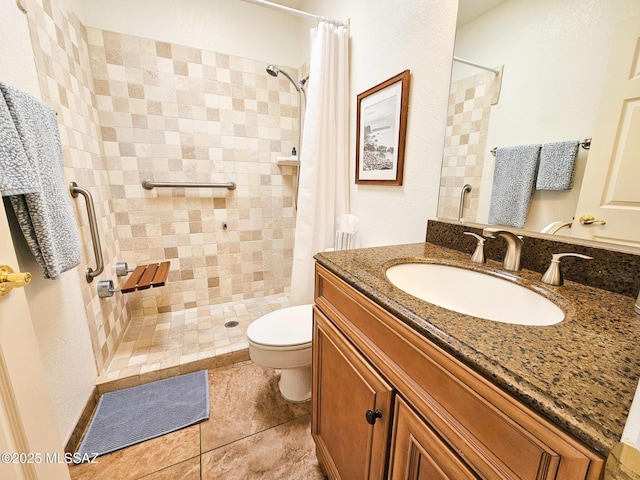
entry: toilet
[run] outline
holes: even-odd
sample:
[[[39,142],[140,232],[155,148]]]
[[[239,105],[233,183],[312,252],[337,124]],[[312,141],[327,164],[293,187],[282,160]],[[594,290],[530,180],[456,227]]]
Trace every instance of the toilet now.
[[[247,330],[250,358],[255,363],[262,366],[281,370],[279,385],[280,392],[288,401],[301,402],[308,400],[311,395],[311,383],[312,309],[313,305],[309,304],[284,308],[267,314],[259,318],[250,324]]]

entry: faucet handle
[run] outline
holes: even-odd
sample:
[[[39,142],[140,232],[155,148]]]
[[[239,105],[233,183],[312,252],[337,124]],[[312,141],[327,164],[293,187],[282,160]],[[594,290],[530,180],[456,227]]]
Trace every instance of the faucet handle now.
[[[474,252],[471,257],[471,262],[476,263],[485,263],[486,261],[484,252],[484,248],[485,238],[477,234],[470,232],[465,231],[464,234],[472,236],[477,239],[477,243],[476,248]]]
[[[483,229],[482,234],[484,237],[491,238],[496,238],[495,233],[502,230],[499,228],[492,227],[488,227]]]
[[[558,286],[563,285],[563,276],[561,268],[561,259],[565,257],[575,257],[583,259],[591,260],[593,257],[575,253],[561,253],[559,254],[553,254],[552,257],[551,263],[547,270],[542,276],[541,281],[549,285]]]

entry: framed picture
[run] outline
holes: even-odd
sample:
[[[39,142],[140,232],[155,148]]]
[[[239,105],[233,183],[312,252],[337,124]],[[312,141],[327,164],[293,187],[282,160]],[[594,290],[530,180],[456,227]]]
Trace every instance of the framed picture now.
[[[410,75],[410,70],[405,71],[362,93],[357,96],[356,171],[356,184],[402,185]]]

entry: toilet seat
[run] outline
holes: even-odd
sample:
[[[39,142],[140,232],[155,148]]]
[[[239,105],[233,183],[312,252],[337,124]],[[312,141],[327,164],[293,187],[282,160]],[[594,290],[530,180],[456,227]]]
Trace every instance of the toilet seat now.
[[[312,304],[285,308],[268,313],[250,324],[247,330],[247,337],[250,343],[268,350],[296,350],[310,347],[312,338]]]

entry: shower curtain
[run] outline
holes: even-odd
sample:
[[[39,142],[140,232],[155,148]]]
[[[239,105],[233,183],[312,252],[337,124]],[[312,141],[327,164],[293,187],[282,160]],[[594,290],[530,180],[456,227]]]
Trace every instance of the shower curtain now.
[[[314,254],[333,246],[335,233],[335,218],[348,212],[348,124],[349,90],[348,28],[321,21],[316,28],[311,30],[311,52],[308,96],[300,156],[300,175],[291,286],[291,306],[312,303],[314,291]]]

